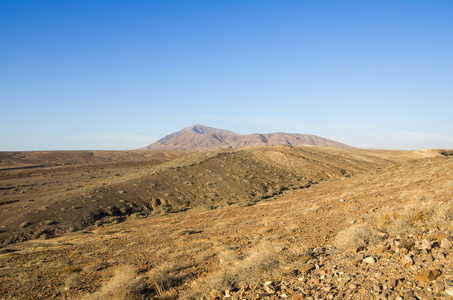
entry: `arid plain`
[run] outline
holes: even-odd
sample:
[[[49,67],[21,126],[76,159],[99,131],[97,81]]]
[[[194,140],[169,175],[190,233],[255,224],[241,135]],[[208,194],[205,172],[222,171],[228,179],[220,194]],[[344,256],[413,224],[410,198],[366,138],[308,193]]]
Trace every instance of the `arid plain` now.
[[[453,229],[453,150],[392,151],[345,148],[273,146],[214,150],[199,152],[157,151],[90,151],[0,152],[0,298],[5,299],[222,299],[450,299],[453,294]]]

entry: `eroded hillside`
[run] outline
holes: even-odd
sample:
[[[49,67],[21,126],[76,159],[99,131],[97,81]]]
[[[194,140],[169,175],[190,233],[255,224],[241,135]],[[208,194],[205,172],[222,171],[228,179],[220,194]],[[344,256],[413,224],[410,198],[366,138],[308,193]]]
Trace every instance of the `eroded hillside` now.
[[[123,222],[128,216],[143,217],[147,215],[182,211],[200,206],[211,209],[233,205],[246,206],[280,194],[284,191],[305,188],[322,181],[331,180],[340,180],[358,173],[388,166],[408,159],[409,152],[327,148],[278,146],[237,149],[223,149],[197,153],[160,152],[152,151],[112,152],[61,152],[25,153],[3,154],[4,169],[1,174],[2,208],[0,215],[2,230],[0,237],[3,245],[31,238],[48,237],[68,231],[80,230],[94,224]]]

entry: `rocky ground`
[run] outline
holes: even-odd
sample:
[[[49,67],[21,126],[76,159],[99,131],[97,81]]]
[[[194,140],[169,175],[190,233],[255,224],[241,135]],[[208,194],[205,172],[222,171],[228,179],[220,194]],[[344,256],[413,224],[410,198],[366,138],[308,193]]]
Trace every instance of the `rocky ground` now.
[[[303,259],[307,262],[301,268],[294,270],[296,276],[279,281],[267,281],[259,284],[244,286],[237,290],[228,290],[221,292],[213,289],[211,296],[219,298],[244,299],[411,299],[453,299],[453,264],[452,237],[451,232],[440,232],[436,230],[414,235],[402,236],[395,238],[384,237],[382,242],[366,247],[353,247],[342,253],[328,253],[336,249],[320,246],[315,248]]]

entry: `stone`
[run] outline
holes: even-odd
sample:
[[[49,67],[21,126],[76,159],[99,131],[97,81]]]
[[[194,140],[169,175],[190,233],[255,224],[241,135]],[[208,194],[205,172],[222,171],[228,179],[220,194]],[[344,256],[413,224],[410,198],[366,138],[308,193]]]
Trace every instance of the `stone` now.
[[[381,247],[377,247],[372,250],[372,253],[375,254],[380,254],[388,251],[389,249],[389,247],[387,246],[383,246]]]
[[[398,282],[398,280],[394,278],[390,278],[387,283],[388,289],[392,290],[397,286]]]
[[[266,292],[266,293],[270,294],[274,294],[276,292],[273,286],[271,285],[265,285],[264,288]]]
[[[280,295],[281,298],[289,298],[289,296],[288,295],[283,293],[283,294]]]
[[[315,269],[315,265],[311,264],[312,263],[308,263],[306,264],[299,269],[300,273],[304,274],[305,275],[309,273],[310,271]]]
[[[425,238],[422,242],[421,246],[422,250],[431,250],[432,248],[432,243],[426,239]]]
[[[450,296],[453,296],[453,288],[446,288],[445,291],[446,294]]]
[[[415,243],[412,241],[403,241],[399,242],[397,246],[401,249],[405,249],[410,250],[413,246],[414,248]]]
[[[444,249],[450,249],[452,247],[452,243],[450,239],[448,238],[444,238],[441,242],[440,247]]]
[[[438,280],[433,283],[435,284],[433,284],[436,291],[437,292],[441,292],[445,290],[445,286],[443,282]]]
[[[341,277],[337,279],[339,280],[338,281],[339,285],[344,286],[351,280],[347,277]]]
[[[303,256],[298,259],[304,263],[306,263],[312,259],[312,257],[310,256]]]
[[[438,270],[424,270],[426,271],[422,271],[414,275],[414,279],[421,281],[430,282],[438,278],[441,274],[442,273]]]
[[[413,265],[414,263],[414,262],[411,256],[409,255],[405,255],[402,259],[402,263],[405,267],[409,267]]]
[[[365,255],[362,253],[360,253],[356,255],[355,256],[353,259],[354,264],[358,264],[363,263],[361,262],[365,259]]]
[[[362,261],[368,264],[373,264],[377,261],[372,257],[367,257]]]
[[[23,222],[19,225],[20,230],[21,229],[25,228],[31,225],[31,223],[27,221],[25,221]]]
[[[413,255],[419,255],[420,253],[420,249],[416,248],[412,248],[412,251]]]
[[[427,263],[432,262],[434,261],[434,259],[432,255],[423,255],[421,258],[423,262],[429,262]]]
[[[266,281],[264,284],[264,286],[268,286],[273,285],[273,282],[271,281]]]
[[[364,250],[364,247],[360,246],[361,247],[351,247],[347,250],[349,250],[349,252],[356,253],[360,252]]]

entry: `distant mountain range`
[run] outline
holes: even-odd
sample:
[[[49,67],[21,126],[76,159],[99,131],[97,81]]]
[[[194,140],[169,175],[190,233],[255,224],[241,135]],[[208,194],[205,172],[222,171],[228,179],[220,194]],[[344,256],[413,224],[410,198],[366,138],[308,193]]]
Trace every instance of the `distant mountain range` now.
[[[279,145],[302,146],[316,146],[342,148],[353,148],[353,147],[334,141],[313,135],[284,133],[253,134],[245,135],[235,133],[231,131],[209,127],[202,125],[196,124],[192,126],[185,128],[180,131],[171,134],[139,150],[161,150],[184,151],[204,151],[219,148],[237,148],[255,146],[275,146]]]

